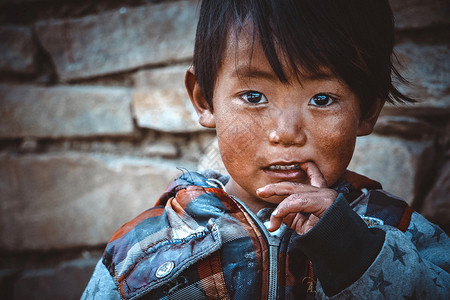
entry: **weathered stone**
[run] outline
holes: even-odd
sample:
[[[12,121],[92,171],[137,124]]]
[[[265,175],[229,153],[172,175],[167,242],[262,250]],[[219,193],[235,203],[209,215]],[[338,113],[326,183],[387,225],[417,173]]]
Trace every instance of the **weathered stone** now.
[[[37,50],[35,43],[33,42],[30,28],[26,27],[4,26],[0,26],[0,72],[11,72],[25,74],[32,74],[36,72],[36,66],[35,57]]]
[[[160,143],[156,143],[144,146],[143,149],[144,154],[148,156],[159,156],[167,158],[174,158],[178,156],[178,150],[176,146],[174,144],[165,142],[158,142]]]
[[[133,107],[135,116],[139,127],[148,128],[165,132],[193,132],[206,129],[199,124],[197,115],[185,91],[165,89],[151,89],[141,88],[135,90],[133,98]]]
[[[19,270],[13,269],[0,269],[0,299],[14,299],[13,292],[13,284],[19,274]]]
[[[131,92],[125,88],[76,86],[78,87],[61,86],[49,88],[30,86],[0,86],[0,138],[27,137],[69,137],[111,135],[131,135],[134,129],[130,107],[131,99]]]
[[[418,196],[429,173],[430,169],[433,164],[433,158],[434,148],[431,142],[408,141],[395,138],[373,135],[362,137],[357,140],[355,152],[348,168],[380,182],[385,190],[404,199],[410,204],[414,202]]]
[[[61,80],[65,81],[124,71],[147,65],[164,63],[192,58],[193,52],[198,2],[193,0],[149,5],[136,8],[122,8],[118,10],[105,12],[95,16],[89,16],[77,19],[64,20],[42,21],[36,24],[36,32],[43,46],[51,55]]]
[[[136,72],[133,77],[135,87],[140,88],[163,89],[174,89],[186,92],[184,81],[186,72],[190,65],[186,64],[176,65],[167,67],[143,70]]]
[[[50,154],[17,156],[0,154],[0,228],[0,249],[11,250],[60,249],[73,247],[97,245],[107,242],[115,230],[144,210],[152,207],[169,182],[180,172],[175,165],[155,161],[155,160],[67,152],[63,154]]]
[[[405,138],[412,138],[419,139],[427,136],[431,136],[434,132],[433,127],[428,123],[422,120],[413,117],[403,116],[381,116],[378,120],[374,129],[374,133],[385,135],[394,135],[399,136]]]
[[[450,161],[447,161],[443,166],[439,175],[434,185],[430,191],[425,199],[422,207],[421,212],[424,216],[433,222],[441,226],[447,230],[450,230]]]
[[[436,24],[449,23],[449,18],[448,1],[446,0],[390,0],[390,3],[395,16],[396,24],[396,29],[406,29],[421,28]]]
[[[14,286],[14,299],[18,300],[49,299],[47,300],[71,299],[75,300],[80,298],[98,261],[97,257],[92,259],[80,259],[61,263],[56,268],[40,269],[25,271],[23,275],[17,280]]]
[[[448,87],[450,83],[450,51],[448,45],[421,45],[409,43],[405,43],[396,46],[397,56],[402,66],[398,69],[412,84],[408,86],[396,84],[399,90],[419,100],[419,102],[413,105],[400,105],[396,106],[390,105],[386,105],[381,114],[412,115],[421,116],[450,114],[450,95]]]
[[[184,77],[188,66],[186,65],[172,67],[141,71],[136,74],[134,78],[136,88],[133,99],[133,107],[138,126],[168,132],[189,132],[205,130],[198,122],[198,117],[190,101],[184,85]]]

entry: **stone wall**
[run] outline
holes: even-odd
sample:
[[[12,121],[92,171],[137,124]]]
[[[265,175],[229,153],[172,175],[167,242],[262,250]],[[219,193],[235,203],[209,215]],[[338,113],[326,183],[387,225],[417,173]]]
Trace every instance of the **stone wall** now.
[[[199,126],[184,89],[184,72],[191,62],[198,5],[196,1],[152,1],[148,0],[108,1],[5,0],[0,5],[0,299],[78,299],[105,244],[113,232],[125,222],[152,205],[170,180],[184,168],[193,169],[209,166],[220,168],[214,141],[215,133]],[[416,209],[449,231],[450,225],[450,105],[449,8],[446,1],[436,0],[419,1],[391,0],[397,19],[397,52],[406,76],[414,85],[402,88],[420,100],[419,104],[412,106],[385,107],[373,136],[360,138],[350,167],[382,182],[386,189],[406,199]]]

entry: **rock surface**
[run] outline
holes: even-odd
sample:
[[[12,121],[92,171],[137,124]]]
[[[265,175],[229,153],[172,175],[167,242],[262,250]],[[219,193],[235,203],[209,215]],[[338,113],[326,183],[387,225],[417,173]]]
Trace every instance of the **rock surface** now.
[[[9,72],[25,74],[33,74],[36,70],[36,65],[35,56],[38,49],[32,39],[32,34],[30,28],[26,27],[12,26],[0,26],[0,72]]]
[[[35,26],[38,37],[42,45],[49,53],[56,67],[58,75],[62,81],[66,81],[120,72],[148,65],[153,65],[192,58],[198,5],[196,1],[178,1],[158,4],[151,4],[136,8],[123,8],[119,10],[105,12],[94,16],[88,16],[78,19],[42,21]]]
[[[0,228],[0,250],[37,250],[60,249],[106,243],[114,232],[124,223],[130,220],[146,209],[152,207],[169,182],[180,172],[174,165],[159,163],[153,160],[78,153],[67,153],[63,154],[50,154],[17,156],[5,154],[0,155]]]
[[[198,117],[190,101],[184,85],[184,77],[188,66],[183,65],[172,67],[138,72],[135,76],[135,85],[136,87],[133,98],[133,107],[138,126],[145,128],[149,128],[165,132],[192,132],[206,130],[198,122]]]
[[[386,115],[380,117],[375,125],[374,132],[378,134],[385,135],[394,135],[399,136],[405,138],[415,139],[419,140],[425,137],[429,137],[433,135],[435,131],[430,123],[413,117],[405,116],[394,116]]]
[[[70,300],[79,300],[82,292],[86,286],[98,260],[96,257],[91,259],[80,259],[62,263],[55,268],[30,270],[25,272],[17,281],[14,286],[14,300],[32,300],[37,299],[57,300],[61,299]]]
[[[360,137],[357,141],[354,155],[348,168],[375,180],[380,182],[385,190],[405,200],[410,204],[412,204],[421,191],[422,185],[427,177],[433,164],[433,144],[430,142],[408,141],[397,138],[374,135],[364,137]]]
[[[447,231],[450,230],[450,161],[447,161],[443,166],[439,175],[436,180],[434,185],[431,190],[428,194],[424,201],[422,209],[422,213],[425,217],[434,222],[444,227]]]
[[[420,45],[409,43],[405,43],[396,46],[397,56],[402,66],[399,69],[402,74],[412,85],[397,85],[400,90],[410,96],[418,100],[418,103],[411,105],[397,105],[399,106],[386,105],[382,113],[387,114],[425,116],[434,115],[446,115],[450,114],[450,95],[447,90],[450,84],[450,53],[448,45]]]
[[[448,1],[444,0],[429,0],[425,1],[419,0],[389,0],[390,3],[395,16],[396,24],[396,29],[412,29],[426,27],[438,24],[448,24],[450,19],[449,18]]]
[[[106,135],[131,135],[134,129],[130,107],[131,101],[131,92],[126,88],[75,86],[62,86],[47,88],[48,87],[0,85],[0,138],[35,137],[47,138],[66,137],[80,137]]]

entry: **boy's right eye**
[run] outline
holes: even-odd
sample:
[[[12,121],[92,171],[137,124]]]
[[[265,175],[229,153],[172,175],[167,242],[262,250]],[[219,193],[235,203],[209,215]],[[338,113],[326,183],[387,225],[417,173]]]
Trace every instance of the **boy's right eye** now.
[[[261,104],[268,103],[268,102],[265,96],[261,93],[254,91],[249,91],[251,92],[247,92],[241,95],[240,98],[247,102],[251,104]]]

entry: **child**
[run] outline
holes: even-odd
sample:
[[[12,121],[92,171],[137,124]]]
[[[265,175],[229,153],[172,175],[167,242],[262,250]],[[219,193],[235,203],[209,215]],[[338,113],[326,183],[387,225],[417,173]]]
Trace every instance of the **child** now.
[[[186,73],[186,86],[202,126],[216,128],[221,155],[230,177],[209,171],[201,173],[187,172],[171,183],[156,205],[119,229],[110,240],[82,298],[87,299],[301,299],[309,298],[404,299],[419,298],[450,299],[450,241],[444,232],[415,212],[403,201],[383,191],[378,183],[346,169],[353,153],[356,137],[371,133],[384,102],[412,102],[392,85],[391,75],[398,75],[391,62],[393,43],[393,17],[387,0],[207,0],[202,3],[198,25],[193,66]]]

